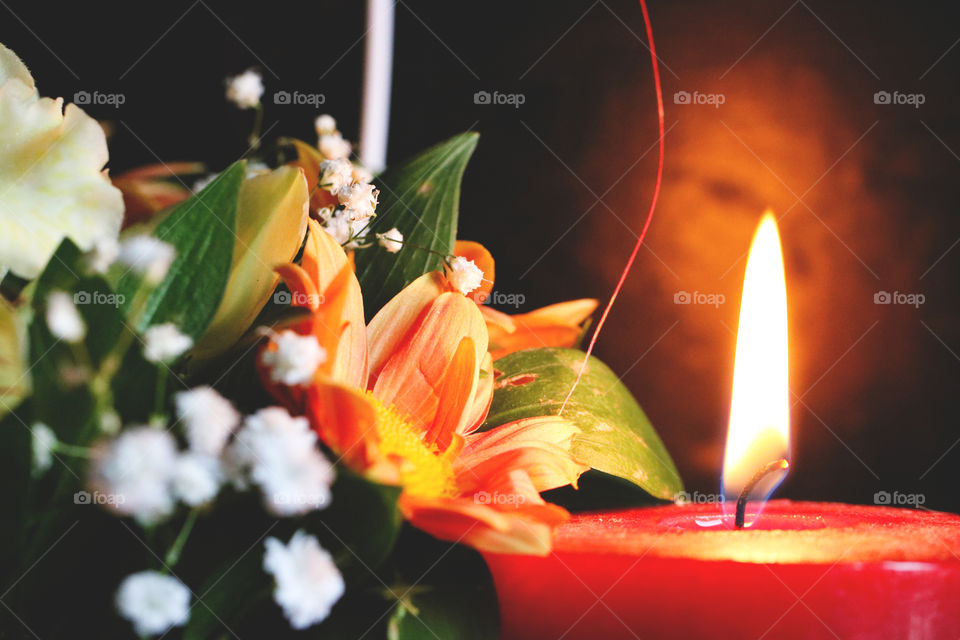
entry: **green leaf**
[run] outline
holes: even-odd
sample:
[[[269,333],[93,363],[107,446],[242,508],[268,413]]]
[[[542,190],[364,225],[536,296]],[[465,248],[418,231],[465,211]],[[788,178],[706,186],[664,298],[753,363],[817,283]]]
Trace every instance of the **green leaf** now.
[[[4,516],[0,521],[0,576],[18,576],[14,569],[19,560],[19,554],[27,509],[31,470],[32,452],[32,434],[22,415],[29,415],[21,406],[0,418],[0,484],[6,493],[4,504]],[[0,579],[0,584],[5,591],[7,580]]]
[[[255,548],[237,558],[229,558],[216,570],[208,578],[196,592],[201,601],[195,603],[190,613],[190,617],[182,636],[184,640],[201,640],[214,637],[215,632],[220,630],[227,634],[226,622],[242,615],[244,610],[265,597],[268,591],[268,577],[262,568],[263,560],[262,542],[258,541]]]
[[[389,253],[378,245],[356,253],[357,274],[363,291],[365,310],[370,317],[404,287],[424,273],[442,268],[443,256],[452,252],[456,237],[461,178],[466,165],[478,141],[478,133],[463,133],[431,148],[404,163],[381,174],[375,182],[380,191],[378,213],[370,229],[372,233],[383,233],[395,227],[404,235],[404,245],[398,253]]]
[[[286,544],[298,528],[318,538],[322,546],[331,553],[345,580],[348,593],[333,611],[333,615],[320,628],[324,638],[355,638],[367,630],[380,613],[372,614],[371,603],[382,602],[384,622],[388,605],[379,594],[369,599],[369,584],[381,586],[373,575],[393,549],[401,524],[397,503],[399,488],[374,483],[339,467],[330,506],[301,517],[268,522],[260,507],[247,496],[228,511],[221,510],[208,523],[201,519],[186,546],[180,565],[194,571],[202,564],[214,564],[197,583],[203,585],[196,592],[204,602],[193,609],[183,638],[191,640],[218,636],[215,632],[228,633],[228,628],[245,629],[251,625],[267,628],[271,634],[290,625],[281,618],[280,608],[268,597],[274,580],[262,569],[265,531]],[[224,530],[231,531],[231,541],[222,540]],[[267,637],[252,631],[251,637]],[[359,601],[360,610],[353,609]]]
[[[595,469],[633,482],[655,497],[670,500],[682,489],[682,482],[674,464],[649,420],[629,391],[609,368],[592,356],[577,388],[562,415],[575,423],[583,432],[574,439],[572,451],[577,458]],[[558,414],[563,401],[572,385],[585,353],[574,349],[545,348],[514,352],[494,362],[498,375],[492,406],[483,430],[526,417]]]
[[[438,638],[456,638],[460,640],[495,640],[499,634],[499,613],[497,597],[491,575],[481,555],[469,547],[437,540],[408,527],[398,544],[396,557],[399,583],[390,587],[387,594],[395,599],[400,598],[388,623],[386,636],[390,640],[434,640]]]
[[[397,503],[400,493],[399,487],[374,483],[341,467],[334,485],[332,502],[326,509],[308,514],[304,519],[304,526],[311,533],[317,536],[325,548],[331,551],[348,585],[359,583],[370,578],[371,571],[376,571],[393,550],[402,522]]]
[[[141,331],[154,324],[172,322],[178,325],[180,331],[196,339],[200,337],[211,322],[223,296],[230,273],[235,240],[235,222],[240,188],[245,174],[245,161],[237,161],[197,195],[176,206],[154,229],[153,235],[175,247],[176,256],[164,280],[151,292],[142,312],[137,319],[137,328]],[[124,301],[124,310],[129,313],[142,283],[136,274],[127,271],[121,278],[117,288]]]
[[[64,372],[72,367],[88,366],[95,370],[110,353],[123,330],[122,316],[118,308],[120,298],[114,295],[103,277],[86,275],[83,254],[71,240],[65,238],[37,280],[33,301],[33,318],[29,328],[30,371],[33,383],[33,420],[45,423],[53,429],[62,442],[84,447],[91,434],[87,424],[92,418],[94,398],[88,385],[72,383],[64,378]],[[76,350],[50,333],[45,317],[47,298],[52,291],[63,291],[71,296],[88,329],[83,343],[91,361],[87,363],[78,360]]]
[[[29,327],[29,352],[32,387],[29,412],[23,419],[29,426],[39,421],[49,426],[61,442],[81,447],[88,446],[97,435],[99,426],[96,416],[97,400],[91,387],[89,376],[116,355],[114,349],[123,330],[123,318],[118,306],[119,300],[102,277],[87,274],[84,256],[72,241],[65,238],[36,281],[32,304],[33,315]],[[55,537],[61,534],[77,508],[70,496],[77,490],[84,473],[85,462],[82,458],[61,455],[48,472],[33,483],[33,504],[47,507],[39,511],[37,521],[32,524],[21,555],[24,562],[32,562],[47,549]],[[52,335],[46,323],[47,296],[55,290],[70,294],[88,330],[82,345],[70,345]]]

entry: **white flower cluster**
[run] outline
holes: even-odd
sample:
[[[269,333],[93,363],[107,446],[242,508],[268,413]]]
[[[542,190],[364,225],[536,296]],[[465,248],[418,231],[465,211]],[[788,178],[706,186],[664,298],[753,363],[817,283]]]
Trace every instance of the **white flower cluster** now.
[[[483,279],[483,271],[471,260],[458,256],[454,256],[449,261],[449,266],[448,279],[453,287],[465,295],[469,294],[481,286]]]
[[[275,580],[274,599],[283,610],[292,628],[302,630],[320,622],[328,617],[333,606],[345,593],[345,582],[330,553],[321,547],[316,537],[298,529],[286,545],[273,536],[266,539],[263,567]],[[155,571],[142,571],[125,577],[116,593],[115,602],[118,612],[133,624],[135,632],[140,636],[165,634],[174,627],[185,625],[189,619],[191,591],[178,578]]]
[[[98,501],[121,515],[131,516],[147,526],[169,517],[178,501],[195,508],[214,500],[227,477],[241,490],[253,484],[261,489],[266,510],[277,517],[297,516],[329,505],[335,468],[317,448],[317,438],[305,418],[291,416],[286,409],[271,406],[245,418],[241,426],[241,416],[231,403],[210,387],[202,386],[176,394],[174,404],[188,447],[180,452],[171,432],[147,426],[128,427],[118,436],[92,448],[90,489],[100,493]],[[276,581],[274,596],[294,629],[304,629],[326,618],[345,588],[343,579],[331,557],[314,536],[298,531],[286,546],[275,538],[267,539],[263,567]],[[189,616],[190,590],[176,578],[150,570],[127,576],[116,593],[116,606],[121,615],[130,621],[139,636],[162,634],[187,622]],[[34,455],[39,465],[48,466],[57,439],[46,426],[34,425]]]
[[[36,423],[31,428],[32,469],[35,475],[39,475],[43,473],[52,466],[53,458],[57,443],[56,436],[50,427],[42,423]]]
[[[334,467],[317,448],[317,437],[304,417],[293,417],[282,407],[269,407],[249,416],[226,452],[227,464],[235,483],[241,487],[246,486],[248,478],[261,489],[267,511],[280,517],[295,516],[326,507],[331,499],[330,487],[334,478]]]
[[[62,291],[54,291],[49,294],[46,303],[46,321],[52,335],[69,343],[76,343],[82,340],[86,333],[86,326],[70,295]]]
[[[241,109],[247,109],[259,107],[264,88],[261,74],[251,68],[238,75],[227,79],[226,98]]]
[[[100,501],[111,509],[122,515],[132,516],[145,525],[156,523],[171,514],[176,503],[172,488],[177,457],[177,447],[174,437],[167,431],[145,426],[135,426],[123,430],[116,439],[96,445],[91,452],[91,477],[89,483],[94,493],[105,497]]]
[[[149,361],[155,363],[169,363],[175,360],[193,346],[192,338],[182,333],[174,323],[164,323],[151,326],[144,331],[144,357]]]
[[[298,529],[287,544],[274,537],[266,538],[263,566],[265,572],[273,576],[275,581],[274,600],[282,609],[293,629],[303,630],[326,619],[332,608],[345,592],[345,582],[330,553],[321,547],[316,537]],[[174,627],[185,625],[189,618],[191,593],[188,587],[175,577],[155,571],[141,571],[125,578],[116,592],[115,602],[118,612],[133,624],[135,632],[140,636],[165,634]]]
[[[324,114],[316,119],[315,126],[318,136],[318,148],[324,160],[320,163],[319,185],[337,198],[338,206],[322,209],[319,214],[324,229],[346,248],[356,248],[365,244],[371,220],[375,216],[379,193],[371,183],[373,177],[367,170],[352,163],[349,158],[351,148],[337,129],[336,122],[331,116]],[[402,236],[395,228],[389,232],[402,241]]]
[[[115,602],[118,611],[125,618],[131,621],[137,634],[143,636],[164,634],[175,626],[182,626],[188,621],[190,606],[190,591],[181,581],[174,577],[154,571],[144,571],[130,575],[124,579],[117,592]]]
[[[269,370],[271,381],[289,386],[303,385],[312,381],[317,368],[327,360],[327,354],[314,335],[300,335],[288,329],[271,335],[272,348],[264,351],[261,357],[261,363]]]
[[[334,478],[333,466],[317,448],[317,439],[305,418],[295,418],[280,407],[264,409],[248,417],[231,442],[231,437],[240,424],[241,416],[228,401],[210,387],[198,387],[175,395],[177,415],[188,445],[186,450],[178,451],[176,440],[170,431],[147,426],[127,427],[116,437],[96,445],[91,452],[90,488],[102,496],[99,501],[120,515],[130,516],[147,525],[161,521],[171,514],[178,501],[192,507],[204,505],[216,497],[227,476],[240,488],[254,483],[262,489],[266,509],[276,516],[292,516],[323,508],[330,502],[330,486]],[[37,458],[50,454],[40,451],[46,434],[40,431],[37,446]]]
[[[351,144],[343,138],[342,134],[338,129],[335,119],[326,113],[316,118],[314,124],[318,139],[317,146],[323,156],[328,159],[348,159],[352,150]]]
[[[345,592],[345,584],[343,578],[328,552],[322,548],[315,537],[298,530],[286,545],[274,537],[265,540],[264,570],[274,576],[276,583],[274,599],[283,609],[292,627],[298,630],[302,630],[325,619],[329,614],[332,607]]]
[[[94,263],[113,262],[109,257],[112,253],[116,260],[132,271],[139,274],[150,284],[159,284],[165,277],[175,257],[175,250],[173,246],[149,235],[135,235],[125,240],[116,248],[105,246],[98,246],[95,251]]]

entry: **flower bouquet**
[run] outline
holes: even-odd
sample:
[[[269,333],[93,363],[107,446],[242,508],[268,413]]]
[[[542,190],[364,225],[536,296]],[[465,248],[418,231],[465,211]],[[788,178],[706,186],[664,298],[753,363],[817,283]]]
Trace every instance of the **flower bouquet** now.
[[[549,554],[553,529],[570,515],[541,492],[569,505],[597,506],[603,493],[586,488],[575,499],[567,492],[588,469],[602,489],[669,499],[682,489],[675,467],[637,402],[607,367],[575,349],[597,302],[579,299],[512,316],[486,305],[494,284],[494,259],[480,243],[456,239],[461,176],[478,139],[474,133],[458,135],[375,177],[351,160],[351,148],[329,115],[316,119],[317,142],[253,137],[246,157],[210,176],[199,163],[159,164],[108,177],[106,137],[100,125],[76,105],[40,96],[26,65],[0,45],[0,476],[6,497],[0,529],[0,612],[4,637],[125,636],[270,637],[308,629],[319,637],[496,637],[498,604],[481,554]],[[261,112],[262,79],[251,70],[230,80],[226,96],[240,107]]]

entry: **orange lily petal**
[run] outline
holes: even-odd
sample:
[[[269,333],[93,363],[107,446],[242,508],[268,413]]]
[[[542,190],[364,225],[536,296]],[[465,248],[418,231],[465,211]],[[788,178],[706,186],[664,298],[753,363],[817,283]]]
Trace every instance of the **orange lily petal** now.
[[[569,451],[574,437],[581,431],[572,422],[556,416],[543,416],[523,419],[500,426],[485,432],[468,436],[464,448],[454,463],[458,486],[463,492],[471,492],[498,482],[504,475],[518,469],[525,470],[537,492],[568,485],[576,486],[579,476],[591,467],[576,460]]]
[[[477,378],[476,352],[473,339],[468,336],[461,340],[453,357],[442,378],[441,387],[438,394],[438,407],[432,424],[423,437],[424,443],[428,445],[436,444],[440,451],[446,451],[459,427],[465,411],[471,401]]]
[[[339,338],[327,352],[331,356],[329,369],[335,380],[360,388],[366,388],[367,372],[367,338],[364,318],[362,294],[351,264],[340,245],[312,218],[308,223],[309,233],[301,262],[302,269],[306,272],[323,298],[322,306],[333,304],[327,309],[337,309],[339,319],[333,318],[328,310],[322,320],[327,330],[340,332]],[[331,289],[338,278],[343,278],[342,290]]]
[[[483,279],[479,288],[471,293],[470,297],[478,304],[484,303],[489,296],[494,286],[495,270],[495,263],[491,253],[482,244],[472,241],[458,240],[455,244],[453,254],[457,256],[470,260],[483,272]]]
[[[395,296],[376,314],[367,327],[369,350],[368,360],[371,383],[375,380],[391,355],[395,352],[411,330],[421,319],[422,314],[439,295],[445,291],[445,280],[440,272],[429,272],[416,279]]]
[[[464,435],[471,433],[481,426],[487,415],[492,403],[495,381],[494,377],[493,360],[490,353],[486,353],[480,367],[478,385],[472,403],[464,417],[461,427],[458,429],[458,433]]]
[[[295,264],[291,263],[277,266],[275,270],[281,277],[291,293],[291,305],[308,308],[314,312],[319,306],[319,294],[312,278],[303,268]]]
[[[512,316],[488,306],[481,306],[481,312],[489,328],[493,327],[507,333],[513,333],[517,328]]]
[[[375,425],[375,411],[366,398],[360,393],[350,388],[335,384],[319,383],[311,386],[307,392],[307,413],[321,440],[350,467],[362,472],[375,463],[378,435]]]
[[[506,323],[502,318],[489,312],[485,313],[490,340],[490,350],[495,360],[518,350],[545,347],[572,347],[582,332],[581,325],[593,312],[597,305],[597,301],[592,299],[581,299],[551,305],[531,312],[510,317],[510,324]]]
[[[595,299],[576,299],[546,306],[521,315],[529,326],[546,326],[555,325],[576,327],[593,313],[599,302]]]
[[[440,539],[464,543],[480,550],[497,553],[512,553],[536,555],[547,555],[551,550],[553,529],[570,517],[561,507],[543,502],[535,492],[521,486],[525,483],[521,472],[514,475],[512,486],[504,487],[509,493],[489,492],[457,498],[424,498],[403,494],[399,502],[402,514],[415,526]]]
[[[432,426],[437,415],[441,394],[451,393],[451,389],[444,389],[445,375],[463,339],[472,338],[475,355],[473,359],[473,375],[467,380],[459,379],[458,384],[469,385],[470,397],[474,392],[479,367],[487,348],[486,328],[475,304],[460,293],[446,292],[439,295],[422,315],[421,319],[386,362],[376,379],[373,388],[374,396],[380,401],[392,406],[410,418],[414,425],[425,431]]]
[[[143,166],[128,170],[114,177],[114,179],[123,180],[149,180],[174,178],[179,175],[188,174],[196,174],[204,172],[206,168],[205,164],[201,162],[179,161],[180,162],[158,163]]]
[[[327,206],[333,206],[337,205],[337,198],[324,189],[317,188],[320,172],[320,164],[324,159],[318,149],[300,140],[293,139],[289,140],[297,151],[297,159],[289,163],[303,169],[307,182],[308,190],[311,195],[310,209],[315,211]]]

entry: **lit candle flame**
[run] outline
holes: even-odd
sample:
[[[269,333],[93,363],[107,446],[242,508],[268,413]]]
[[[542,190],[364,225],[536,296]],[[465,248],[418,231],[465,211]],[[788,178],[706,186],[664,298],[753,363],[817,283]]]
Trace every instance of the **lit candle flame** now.
[[[723,469],[723,488],[728,514],[746,487],[750,504],[746,519],[747,527],[756,517],[760,506],[786,475],[787,463],[773,464],[766,475],[758,478],[757,473],[767,465],[789,459],[790,440],[789,419],[787,312],[784,269],[779,235],[774,215],[768,211],[760,222],[752,242],[746,269],[738,328],[731,409]]]

